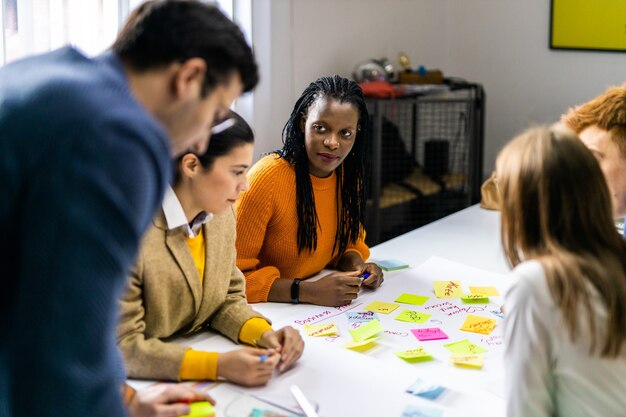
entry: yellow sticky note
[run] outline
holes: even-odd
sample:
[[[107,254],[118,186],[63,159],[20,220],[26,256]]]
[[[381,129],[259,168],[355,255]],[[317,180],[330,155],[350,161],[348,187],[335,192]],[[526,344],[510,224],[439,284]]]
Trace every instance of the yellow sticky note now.
[[[356,329],[350,330],[352,337],[355,342],[360,342],[371,338],[376,335],[383,330],[382,325],[379,320],[375,319],[368,322],[364,323]]]
[[[429,297],[414,294],[404,293],[394,300],[394,301],[398,303],[418,305],[423,305],[427,300],[428,302]]]
[[[490,286],[486,287],[474,286],[469,286],[470,293],[475,294],[484,294],[488,296],[499,296],[500,294],[497,288],[495,287]]]
[[[305,323],[304,325],[304,329],[307,336],[319,337],[324,336],[334,335],[338,333],[338,329],[335,323],[326,323],[314,325],[309,325]]]
[[[461,281],[457,280],[451,281],[434,281],[434,290],[437,298],[455,298],[460,297],[464,294],[461,288]]]
[[[471,355],[483,353],[487,352],[487,349],[472,343],[469,340],[465,339],[458,342],[449,343],[442,346],[454,353],[464,355]]]
[[[469,314],[460,329],[466,331],[482,334],[489,335],[494,328],[497,320]]]
[[[418,346],[417,348],[399,352],[396,352],[395,355],[401,358],[410,362],[417,361],[425,361],[432,360],[432,356],[427,352],[426,352],[422,346]]]
[[[484,355],[480,354],[469,355],[459,354],[453,354],[450,358],[452,363],[458,366],[475,368],[480,369],[483,367],[484,361]]]
[[[425,323],[432,315],[416,311],[409,310],[405,310],[395,317],[395,320],[414,323]]]
[[[363,309],[369,311],[374,311],[383,314],[389,314],[399,307],[399,304],[388,303],[376,301],[371,303],[366,307]]]
[[[357,342],[355,341],[349,342],[343,345],[343,347],[344,347],[351,350],[362,352],[368,350],[373,347],[377,344],[376,342],[377,338],[372,338]]]
[[[465,294],[461,296],[461,300],[466,303],[489,303],[489,298],[487,295],[483,294],[476,293],[474,294]]]

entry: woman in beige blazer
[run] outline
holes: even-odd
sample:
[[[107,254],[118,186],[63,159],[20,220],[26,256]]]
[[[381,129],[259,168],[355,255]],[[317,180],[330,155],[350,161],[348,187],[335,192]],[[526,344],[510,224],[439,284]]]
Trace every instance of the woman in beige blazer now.
[[[247,303],[245,292],[245,278],[236,265],[235,236],[235,218],[232,206],[241,192],[247,189],[247,171],[252,159],[253,133],[245,121],[232,111],[221,132],[213,134],[205,155],[199,156],[189,152],[179,158],[173,187],[167,191],[161,210],[144,238],[136,264],[131,273],[127,291],[121,302],[121,319],[118,329],[118,344],[124,357],[129,377],[147,379],[174,380],[208,380],[224,379],[246,386],[263,385],[270,379],[276,366],[280,372],[292,367],[301,355],[304,344],[300,334],[290,326],[274,331],[268,320],[253,310]],[[169,339],[190,335],[207,329],[217,331],[237,343],[242,342],[253,346],[222,353],[199,351]]]

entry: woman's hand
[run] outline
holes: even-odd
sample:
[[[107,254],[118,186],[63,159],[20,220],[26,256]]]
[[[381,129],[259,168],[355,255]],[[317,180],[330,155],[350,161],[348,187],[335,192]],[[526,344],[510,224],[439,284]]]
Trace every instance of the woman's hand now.
[[[307,303],[328,306],[341,306],[349,304],[358,296],[361,282],[359,278],[360,270],[345,272],[334,272],[323,277],[316,281],[311,282],[307,281],[303,281],[300,285],[300,300]]]
[[[371,289],[375,289],[379,287],[384,281],[382,269],[374,263],[364,263],[361,268],[361,275],[368,273],[369,277],[363,280],[362,285],[366,287]]]
[[[290,326],[286,326],[276,331],[272,330],[268,330],[264,332],[260,341],[258,343],[264,347],[271,348],[280,353],[280,360],[278,366],[278,371],[283,372],[293,367],[302,354],[304,347],[304,342],[299,332]]]
[[[187,386],[171,384],[171,385],[159,384],[138,392],[130,402],[128,406],[129,417],[170,417],[186,415],[191,411],[188,402],[207,401],[215,405],[215,401],[205,393],[196,390]]]
[[[265,385],[273,375],[273,372],[281,357],[280,353],[272,349],[268,350],[255,348],[246,347],[241,349],[218,354],[217,375],[224,378],[229,381],[244,386],[256,386]]]

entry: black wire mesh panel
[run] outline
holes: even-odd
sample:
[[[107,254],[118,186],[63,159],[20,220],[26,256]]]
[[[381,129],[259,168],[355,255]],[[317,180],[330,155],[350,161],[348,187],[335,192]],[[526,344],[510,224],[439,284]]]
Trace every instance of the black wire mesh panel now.
[[[479,190],[482,173],[483,109],[484,103],[482,87],[472,84],[434,96],[429,95],[391,100],[368,99],[367,103],[372,121],[371,141],[372,161],[370,176],[370,188],[366,228],[368,232],[367,244],[374,245],[443,217],[479,201]]]

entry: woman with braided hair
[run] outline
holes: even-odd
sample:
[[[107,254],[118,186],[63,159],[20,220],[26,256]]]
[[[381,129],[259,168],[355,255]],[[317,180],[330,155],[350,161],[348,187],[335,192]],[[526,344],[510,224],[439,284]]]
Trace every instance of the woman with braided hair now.
[[[308,86],[298,100],[283,130],[283,148],[261,159],[249,172],[250,188],[237,203],[237,264],[246,276],[247,295],[249,302],[299,302],[332,306],[346,305],[356,298],[362,286],[372,289],[376,288],[383,282],[383,273],[377,265],[365,262],[369,256],[369,249],[364,242],[365,232],[363,228],[366,202],[366,178],[367,144],[369,117],[360,87],[354,82],[338,76],[320,78]],[[325,268],[339,270],[314,281],[305,280]]]

